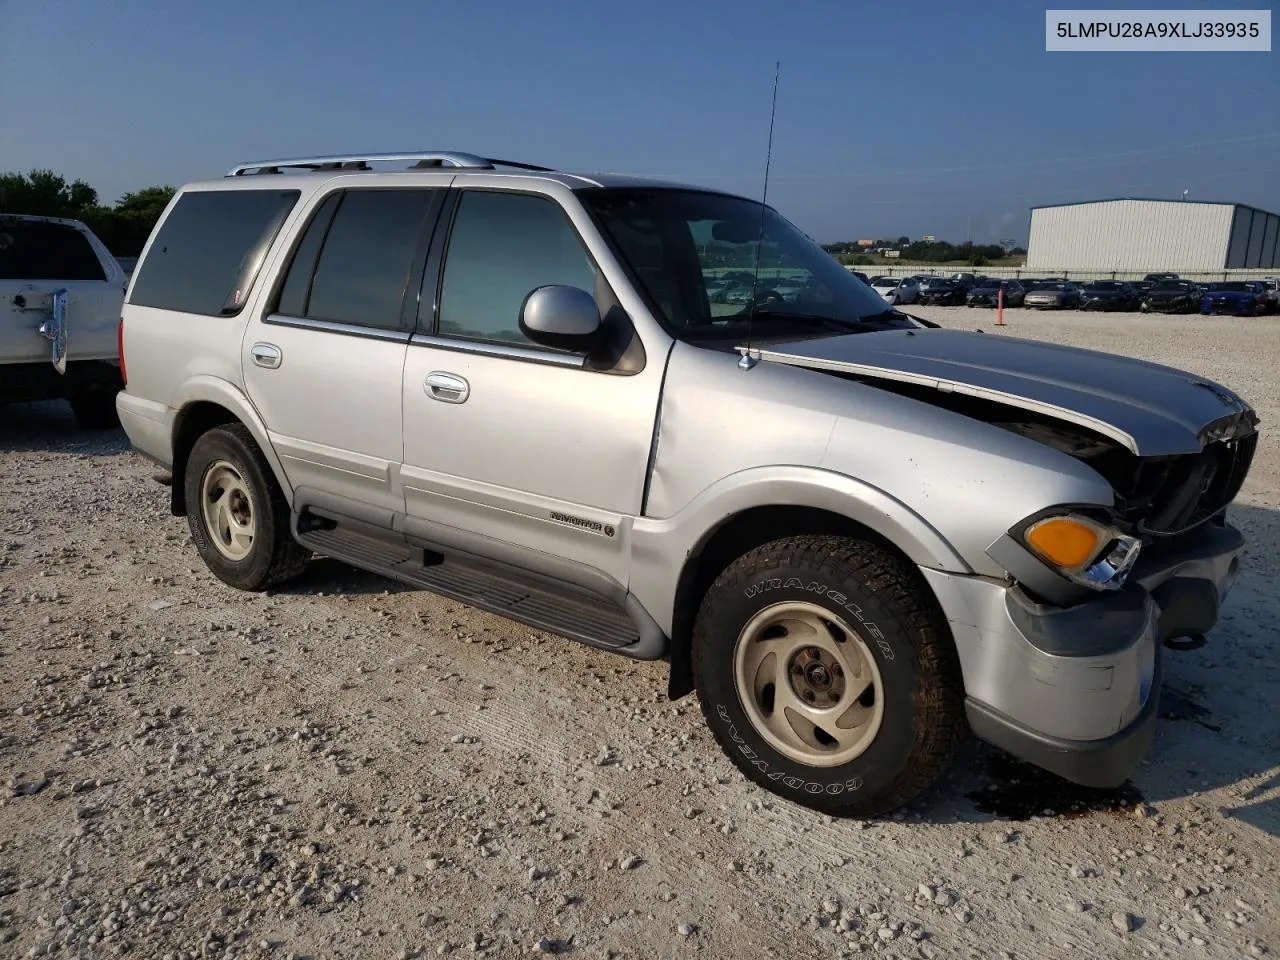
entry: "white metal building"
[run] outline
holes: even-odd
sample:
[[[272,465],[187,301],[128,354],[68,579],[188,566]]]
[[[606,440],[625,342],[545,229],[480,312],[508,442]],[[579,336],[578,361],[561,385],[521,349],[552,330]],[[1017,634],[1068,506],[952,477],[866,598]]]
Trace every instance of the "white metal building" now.
[[[1030,270],[1155,271],[1191,272],[1230,269],[1280,267],[1280,216],[1240,204],[1128,198],[1032,207],[1026,268]]]

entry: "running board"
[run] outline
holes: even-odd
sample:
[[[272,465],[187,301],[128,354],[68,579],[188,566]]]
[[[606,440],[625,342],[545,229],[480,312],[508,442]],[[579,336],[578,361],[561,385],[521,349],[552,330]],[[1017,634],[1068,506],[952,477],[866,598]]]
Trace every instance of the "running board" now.
[[[665,654],[666,638],[638,604],[630,601],[625,608],[608,599],[565,585],[562,589],[519,571],[470,558],[450,556],[352,529],[355,524],[302,522],[294,515],[294,536],[300,543],[317,553],[419,589],[424,589],[536,628],[591,646],[639,659],[658,659]],[[305,520],[314,521],[314,515],[306,513]]]

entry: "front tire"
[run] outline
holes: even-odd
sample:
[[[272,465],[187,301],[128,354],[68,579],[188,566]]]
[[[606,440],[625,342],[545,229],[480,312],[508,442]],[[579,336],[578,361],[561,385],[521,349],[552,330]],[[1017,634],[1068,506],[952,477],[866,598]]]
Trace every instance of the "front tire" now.
[[[197,439],[188,458],[184,490],[189,527],[199,553],[211,571],[222,581],[240,590],[256,591],[294,579],[305,566],[310,553],[293,539],[290,529],[290,508],[254,438],[244,426],[235,424],[214,428]]]
[[[945,771],[966,728],[959,662],[939,609],[914,570],[903,560],[877,544],[848,537],[812,536],[777,540],[750,551],[724,570],[704,596],[693,627],[693,674],[704,717],[723,750],[747,777],[770,791],[812,809],[839,816],[876,816],[895,809],[924,793]]]

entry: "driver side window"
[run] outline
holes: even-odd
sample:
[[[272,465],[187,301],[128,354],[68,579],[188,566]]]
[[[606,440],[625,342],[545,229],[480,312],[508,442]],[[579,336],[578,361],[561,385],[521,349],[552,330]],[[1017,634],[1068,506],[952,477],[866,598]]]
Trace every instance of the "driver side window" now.
[[[597,272],[568,216],[553,200],[533,195],[469,189],[461,194],[444,261],[438,336],[522,346],[535,346],[519,329],[518,318],[523,301],[534,288],[552,284],[570,285],[595,294]]]

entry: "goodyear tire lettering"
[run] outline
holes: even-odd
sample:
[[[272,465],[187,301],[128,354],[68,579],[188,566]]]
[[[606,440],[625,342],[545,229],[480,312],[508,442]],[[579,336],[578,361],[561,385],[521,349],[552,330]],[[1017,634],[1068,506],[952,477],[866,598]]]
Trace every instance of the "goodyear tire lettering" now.
[[[718,717],[726,723],[728,734],[743,755],[770,780],[779,781],[788,788],[794,790],[802,790],[810,794],[826,793],[834,796],[846,791],[856,791],[863,785],[862,777],[854,777],[844,782],[823,783],[805,780],[780,770],[771,770],[767,762],[759,757],[758,753],[743,739],[729,715],[727,708],[722,704],[717,704],[716,711]]]
[[[866,620],[862,609],[858,604],[851,601],[843,593],[817,581],[804,583],[797,578],[792,577],[785,580],[778,577],[760,581],[745,588],[744,594],[748,599],[752,599],[769,590],[784,589],[792,589],[825,597],[853,616],[870,637],[876,641],[876,645],[886,660],[895,660],[894,650],[877,624]]]

